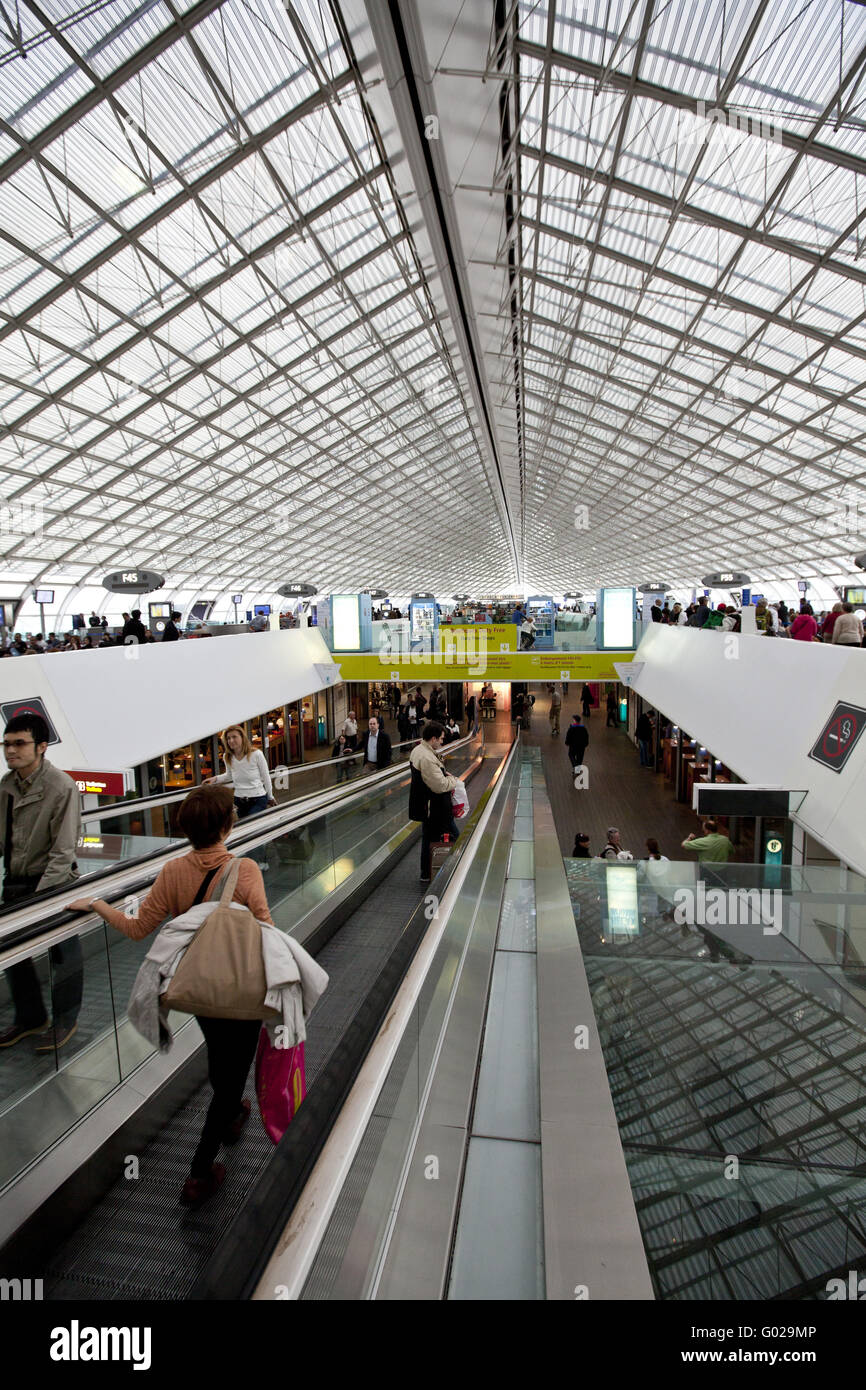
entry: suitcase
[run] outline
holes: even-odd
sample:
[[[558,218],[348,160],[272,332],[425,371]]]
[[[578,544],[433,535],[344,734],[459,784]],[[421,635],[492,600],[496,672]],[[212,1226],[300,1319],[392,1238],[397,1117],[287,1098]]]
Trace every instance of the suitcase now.
[[[438,871],[446,862],[453,846],[453,841],[441,841],[431,842],[431,877],[435,875]]]

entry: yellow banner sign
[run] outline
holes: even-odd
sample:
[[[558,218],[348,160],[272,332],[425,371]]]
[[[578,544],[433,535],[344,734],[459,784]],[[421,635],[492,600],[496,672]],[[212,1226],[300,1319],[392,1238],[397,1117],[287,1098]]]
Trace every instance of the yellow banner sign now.
[[[516,651],[519,649],[518,630],[515,624],[442,624],[439,629],[439,647],[443,655],[449,654],[451,648],[455,649],[450,654],[462,658],[464,652],[471,665],[474,653],[486,648],[488,652]]]
[[[614,664],[631,661],[633,651],[537,652],[499,652],[489,649],[463,655],[442,653],[416,652],[398,659],[388,656],[383,659],[378,653],[334,653],[334,661],[339,667],[341,681],[379,682],[390,681],[409,683],[488,680],[494,682],[530,681],[550,682],[619,680]]]

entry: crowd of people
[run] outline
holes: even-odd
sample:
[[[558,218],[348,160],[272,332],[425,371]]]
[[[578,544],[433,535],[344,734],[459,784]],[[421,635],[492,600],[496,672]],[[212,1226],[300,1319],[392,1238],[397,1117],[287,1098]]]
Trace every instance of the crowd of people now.
[[[707,818],[702,822],[702,835],[691,833],[681,843],[681,847],[688,855],[695,854],[698,863],[727,863],[733,852],[734,848],[729,836],[720,829],[715,819]],[[590,846],[591,836],[577,832],[571,857],[602,860],[633,861],[636,857],[634,853],[623,846],[619,827],[612,826],[607,829],[605,844],[593,853]],[[646,854],[639,856],[646,860],[669,862],[668,856],[661,854],[657,839],[649,836],[645,841]]]
[[[110,629],[106,616],[92,613],[86,630],[70,631],[64,634],[49,632],[46,637],[40,633],[9,633],[7,641],[0,646],[0,657],[15,657],[64,651],[76,651],[134,644],[149,644],[158,641],[168,642],[180,640],[180,632],[176,624],[181,621],[181,612],[173,610],[159,638],[141,622],[141,609],[122,613],[122,627]]]
[[[863,624],[850,602],[839,601],[829,610],[816,612],[805,598],[796,609],[783,601],[771,602],[761,599],[755,606],[755,620],[758,633],[768,636],[790,638],[794,640],[849,646],[866,646]],[[671,605],[658,599],[651,606],[650,615],[653,622],[731,632],[741,632],[741,611],[724,603],[712,608],[707,597],[702,595],[695,603],[685,607],[677,602]]]

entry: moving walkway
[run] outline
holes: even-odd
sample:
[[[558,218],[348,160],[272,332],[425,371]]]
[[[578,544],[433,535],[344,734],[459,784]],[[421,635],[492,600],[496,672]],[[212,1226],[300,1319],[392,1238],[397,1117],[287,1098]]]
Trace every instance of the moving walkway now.
[[[0,966],[31,956],[50,987],[48,946],[75,932],[81,936],[85,970],[84,1002],[76,1036],[52,1057],[36,1058],[26,1039],[0,1056],[0,1268],[44,1279],[46,1298],[182,1298],[192,1294],[237,1215],[252,1205],[278,1154],[254,1121],[229,1161],[225,1188],[199,1212],[184,1211],[177,1199],[210,1093],[204,1083],[204,1046],[193,1019],[175,1018],[175,1046],[168,1055],[156,1055],[124,1019],[125,1003],[148,942],[133,942],[92,919],[64,912],[64,903],[81,894],[81,886],[54,892],[0,917]],[[374,776],[298,797],[237,825],[228,843],[234,853],[254,855],[261,863],[275,925],[296,935],[321,961],[332,979],[310,1022],[306,1051],[308,1096],[294,1124],[314,1151],[331,1123],[428,924],[428,901],[471,849],[474,827],[501,772],[504,749],[484,750],[480,735],[443,749],[449,769],[471,779],[471,799],[478,804],[447,865],[429,888],[421,890],[413,849],[420,827],[406,820],[409,775],[404,761]],[[87,891],[119,903],[142,896],[167,858],[186,852],[187,845],[168,834],[136,856],[131,847],[87,876]],[[87,817],[91,824],[111,827],[114,808]],[[138,813],[165,813],[149,801]],[[128,804],[119,815],[137,814]]]

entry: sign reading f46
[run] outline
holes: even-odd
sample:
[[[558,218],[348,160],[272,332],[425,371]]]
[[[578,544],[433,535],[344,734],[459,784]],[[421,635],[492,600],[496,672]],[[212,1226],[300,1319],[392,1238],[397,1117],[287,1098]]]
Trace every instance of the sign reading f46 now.
[[[866,708],[839,701],[810,752],[809,756],[835,772],[841,772],[866,726]]]

